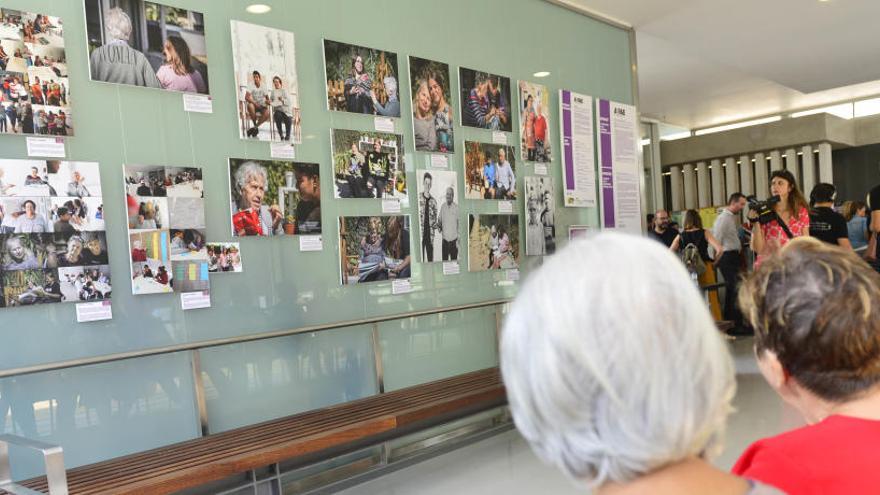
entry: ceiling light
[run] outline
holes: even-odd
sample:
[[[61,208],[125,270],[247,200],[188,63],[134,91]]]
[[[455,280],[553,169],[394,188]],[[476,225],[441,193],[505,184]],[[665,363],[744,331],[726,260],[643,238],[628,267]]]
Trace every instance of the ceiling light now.
[[[550,72],[546,71],[538,71],[540,72],[536,72],[532,75],[535,77],[540,78],[546,77],[550,75]]]
[[[246,7],[246,11],[253,14],[263,14],[267,13],[271,11],[271,7],[265,4],[252,4]]]

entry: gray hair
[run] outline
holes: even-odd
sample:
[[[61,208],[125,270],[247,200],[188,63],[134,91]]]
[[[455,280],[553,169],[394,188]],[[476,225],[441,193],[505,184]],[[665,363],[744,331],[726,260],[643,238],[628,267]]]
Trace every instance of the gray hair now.
[[[234,175],[234,180],[239,193],[243,188],[252,178],[258,177],[262,179],[264,190],[268,190],[268,173],[265,167],[254,161],[247,161],[239,166]]]
[[[551,258],[529,278],[513,304],[502,334],[501,366],[515,424],[540,458],[594,488],[608,482],[627,482],[669,464],[691,457],[717,455],[735,389],[733,362],[703,300],[679,260],[660,244],[647,239],[615,233],[606,233],[575,242]]]
[[[104,19],[104,24],[107,36],[113,40],[129,41],[132,31],[132,25],[130,17],[119,7],[110,8],[105,14]]]

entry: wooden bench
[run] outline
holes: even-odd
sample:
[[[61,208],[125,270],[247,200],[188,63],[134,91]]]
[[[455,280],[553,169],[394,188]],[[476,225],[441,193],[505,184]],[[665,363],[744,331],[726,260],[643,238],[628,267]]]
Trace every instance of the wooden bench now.
[[[219,480],[250,470],[299,457],[329,458],[356,449],[506,404],[506,398],[498,367],[478,371],[338,405],[270,421],[69,470],[67,476],[70,495],[113,494],[167,494]],[[47,493],[45,476],[21,482],[23,486]]]

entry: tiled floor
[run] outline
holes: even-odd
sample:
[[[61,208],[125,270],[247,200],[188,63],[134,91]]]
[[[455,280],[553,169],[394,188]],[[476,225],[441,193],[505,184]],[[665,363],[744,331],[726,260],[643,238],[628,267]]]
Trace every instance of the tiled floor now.
[[[585,494],[585,490],[576,486],[554,469],[544,465],[533,455],[525,441],[513,430],[346,490],[340,493],[347,495],[476,495],[501,494],[509,495],[528,494]],[[803,424],[798,414],[780,401],[759,375],[753,362],[750,340],[738,340],[733,346],[738,372],[738,391],[735,401],[736,413],[732,416],[728,425],[727,443],[723,455],[714,461],[720,468],[729,469],[743,450],[753,441]]]

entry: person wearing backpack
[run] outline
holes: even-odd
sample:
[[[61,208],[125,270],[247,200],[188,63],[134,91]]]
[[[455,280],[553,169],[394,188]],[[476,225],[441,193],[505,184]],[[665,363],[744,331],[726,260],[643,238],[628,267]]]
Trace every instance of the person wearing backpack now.
[[[669,249],[680,254],[683,262],[688,270],[699,282],[700,286],[714,285],[716,281],[712,257],[710,257],[708,249],[711,244],[716,256],[723,252],[723,247],[709,230],[703,228],[702,219],[696,210],[690,209],[685,212],[682,232],[677,236]],[[720,319],[721,312],[716,290],[709,293],[710,308],[716,319]]]

